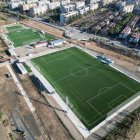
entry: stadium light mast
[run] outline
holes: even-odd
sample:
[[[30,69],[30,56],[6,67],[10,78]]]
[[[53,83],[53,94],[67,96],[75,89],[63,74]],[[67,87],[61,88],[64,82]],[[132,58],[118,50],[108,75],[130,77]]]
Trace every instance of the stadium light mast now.
[[[140,67],[139,69],[140,65],[140,63],[137,63],[136,61],[134,68],[134,72],[133,70],[132,77],[133,77],[137,69],[137,66],[139,71],[140,71]]]
[[[66,103],[67,107],[66,112],[67,114],[69,110],[69,99],[67,95],[66,97]]]

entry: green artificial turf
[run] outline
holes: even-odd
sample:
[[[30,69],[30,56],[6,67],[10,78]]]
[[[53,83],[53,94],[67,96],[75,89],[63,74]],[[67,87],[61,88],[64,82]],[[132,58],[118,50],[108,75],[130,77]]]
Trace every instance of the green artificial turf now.
[[[10,32],[23,29],[24,28],[20,25],[15,25],[7,27],[7,30]]]
[[[29,66],[25,63],[23,64],[28,73],[32,72],[32,71]]]
[[[55,38],[54,36],[47,34],[43,34],[35,30],[31,29],[26,29],[20,25],[15,26],[7,27],[7,28],[9,32],[7,34],[8,38],[14,43],[14,47],[18,47],[31,44],[32,43],[33,43],[46,40],[48,41],[50,40],[54,40]]]
[[[140,84],[114,69],[107,65],[103,64],[99,61],[86,53],[75,47],[61,51],[50,54],[36,58],[32,59],[33,64],[44,76],[51,84],[56,90],[65,102],[67,96],[69,100],[69,105],[78,117],[89,130],[90,130],[106,118],[109,112],[125,101],[129,98],[136,94],[140,89]]]

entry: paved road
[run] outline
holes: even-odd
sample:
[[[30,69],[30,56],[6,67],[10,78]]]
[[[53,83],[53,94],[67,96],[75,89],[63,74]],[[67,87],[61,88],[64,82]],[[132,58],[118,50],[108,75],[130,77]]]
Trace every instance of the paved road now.
[[[41,23],[44,24],[48,25],[61,30],[66,31],[66,32],[74,29],[74,36],[73,34],[72,39],[85,40],[89,40],[87,39],[93,38],[98,41],[102,42],[106,42],[107,41],[111,44],[118,47],[125,48],[129,49],[128,45],[125,45],[121,43],[121,42],[106,38],[107,37],[102,37],[100,36],[87,33],[80,32],[80,30],[75,30],[75,28],[73,27],[68,27],[68,28],[64,26],[59,26],[49,23],[42,21],[42,19],[40,18],[35,18],[27,17],[31,20],[33,20]],[[7,10],[11,13],[13,13],[18,14],[15,12],[11,11],[8,9]],[[139,51],[140,53],[140,50],[136,50]],[[131,50],[133,50],[132,48]]]

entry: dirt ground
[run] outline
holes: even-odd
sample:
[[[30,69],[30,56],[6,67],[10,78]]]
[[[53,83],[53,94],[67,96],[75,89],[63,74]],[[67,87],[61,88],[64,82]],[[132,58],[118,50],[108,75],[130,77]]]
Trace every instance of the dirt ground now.
[[[5,43],[4,43],[2,39],[0,39],[0,51],[3,51],[7,49],[7,47]]]
[[[7,66],[0,68],[0,82],[1,80],[0,85],[0,113],[1,111],[3,115],[10,115],[10,114],[14,107],[15,109],[16,107],[16,103],[17,103],[21,100],[19,99],[17,99],[15,95],[13,93],[16,91],[14,90],[18,90],[14,84],[13,80],[11,79],[6,78],[6,75],[4,75],[8,73],[8,69],[5,67]],[[12,133],[11,129],[10,131],[11,127],[12,126],[8,125],[6,127],[1,124],[0,129],[3,131],[0,131],[0,139],[7,140],[8,138],[8,133]],[[16,102],[13,102],[13,98],[16,101]],[[1,132],[5,131],[4,132],[4,133]],[[8,121],[10,121],[9,119]]]
[[[112,51],[99,47],[98,48],[98,44],[95,42],[81,42],[83,41],[79,42],[81,41],[76,42],[78,41],[72,41],[75,42],[75,43],[88,48],[100,54],[104,54],[113,60],[114,60],[114,63],[120,66],[125,69],[126,69],[131,72],[133,72],[136,63],[140,63],[140,62],[133,59],[125,56],[118,53],[116,53]],[[140,72],[137,71],[136,73],[140,76]]]
[[[9,140],[8,135],[11,134],[12,139],[14,139],[19,140],[21,136],[19,136],[15,131],[11,131],[18,129],[16,125],[14,124],[12,120],[14,115],[17,114],[18,118],[21,118],[23,122],[22,126],[24,124],[36,138],[40,139],[40,134],[38,130],[37,129],[36,124],[35,122],[31,122],[31,120],[35,120],[34,119],[23,97],[22,96],[18,96],[17,93],[19,92],[17,87],[15,83],[12,78],[8,78],[6,74],[10,73],[9,72],[6,66],[0,68],[0,113],[3,116],[0,115],[0,140]],[[4,123],[5,120],[7,123],[8,124],[4,125],[3,121]],[[4,134],[3,132],[4,130]]]
[[[8,15],[0,12],[0,26],[11,24],[16,22],[13,20],[9,20]]]
[[[63,31],[60,30],[50,26],[34,21],[30,20],[24,20],[19,22],[23,24],[31,27],[34,28],[41,30],[45,32],[53,35],[61,38],[63,37]]]
[[[140,127],[139,130],[133,140],[140,140]]]
[[[44,98],[45,97],[42,97],[36,89],[31,80],[27,77],[25,79],[25,76],[22,80],[22,84],[30,99],[34,106],[39,117],[40,118],[42,123],[42,127],[44,128],[45,132],[49,137],[50,139],[55,140],[72,140],[72,138],[71,136],[67,130],[63,125],[56,115],[54,111],[54,108],[50,106]]]

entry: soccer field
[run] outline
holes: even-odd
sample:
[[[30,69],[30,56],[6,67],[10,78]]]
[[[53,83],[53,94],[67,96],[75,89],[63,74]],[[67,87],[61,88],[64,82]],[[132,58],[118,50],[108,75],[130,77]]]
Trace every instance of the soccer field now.
[[[133,80],[121,73],[107,65],[103,64],[99,61],[88,54],[75,47],[68,49],[50,54],[36,58],[31,60],[32,64],[38,69],[51,84],[56,90],[65,102],[67,96],[69,99],[69,105],[73,111],[86,127],[90,130],[106,118],[109,112],[122,103],[137,93],[140,89],[140,84],[134,80]]]
[[[34,29],[27,29],[25,28],[21,25],[14,25],[16,26],[7,27],[8,32],[7,35],[10,40],[14,43],[14,47],[18,47],[26,45],[30,45],[28,44],[32,43],[45,40],[54,40],[55,38],[54,36],[47,34],[42,34],[42,33],[37,31]]]

